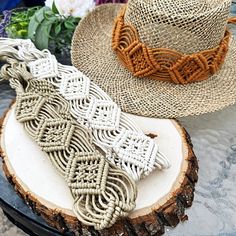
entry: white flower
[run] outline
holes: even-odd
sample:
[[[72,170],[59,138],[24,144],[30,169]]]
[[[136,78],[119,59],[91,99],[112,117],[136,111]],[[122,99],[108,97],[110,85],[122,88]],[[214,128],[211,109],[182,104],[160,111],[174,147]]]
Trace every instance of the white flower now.
[[[52,5],[54,0],[46,0],[45,2],[45,6],[50,7],[48,8],[52,8]]]
[[[83,17],[91,10],[95,7],[95,3],[94,0],[54,0],[55,2],[55,4],[60,14],[66,16],[66,17],[70,16],[83,18],[81,17]],[[45,2],[45,6],[52,8],[53,0],[46,0]]]

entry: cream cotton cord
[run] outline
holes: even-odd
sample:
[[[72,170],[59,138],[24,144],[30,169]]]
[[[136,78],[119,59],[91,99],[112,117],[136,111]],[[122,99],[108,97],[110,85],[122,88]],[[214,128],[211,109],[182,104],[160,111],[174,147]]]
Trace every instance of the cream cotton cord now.
[[[54,87],[70,104],[70,111],[73,117],[80,123],[86,126],[92,132],[94,143],[102,149],[106,154],[108,160],[131,175],[135,181],[149,175],[155,168],[162,169],[169,168],[170,165],[168,160],[159,150],[159,148],[155,141],[145,135],[120,109],[111,99],[107,94],[82,73],[73,66],[66,66],[58,63],[55,57],[47,50],[41,51],[36,48],[30,40],[22,40],[0,39],[0,53],[1,57],[14,58],[17,60],[26,62],[34,78],[41,80],[48,80]]]
[[[98,230],[112,226],[116,222],[119,217],[127,216],[130,211],[134,209],[136,197],[137,197],[135,184],[131,177],[111,163],[107,161],[103,153],[97,151],[92,142],[92,136],[88,131],[71,117],[69,103],[57,93],[52,84],[45,80],[36,80],[32,79],[31,74],[27,71],[25,63],[11,62],[11,66],[7,64],[2,67],[1,73],[2,77],[9,80],[12,88],[15,89],[17,95],[15,112],[17,120],[23,124],[26,131],[32,139],[34,139],[40,147],[47,155],[50,160],[64,178],[74,198],[74,205],[73,210],[79,220],[83,223],[89,226],[93,226]]]

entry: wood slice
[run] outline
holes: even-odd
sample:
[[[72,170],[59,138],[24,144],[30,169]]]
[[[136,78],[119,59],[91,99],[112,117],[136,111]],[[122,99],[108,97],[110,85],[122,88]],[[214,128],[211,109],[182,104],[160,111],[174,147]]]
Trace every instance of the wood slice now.
[[[138,183],[138,196],[135,210],[130,213],[129,217],[121,219],[114,225],[110,228],[99,231],[94,230],[94,228],[83,225],[77,220],[72,210],[73,200],[69,190],[64,180],[57,172],[47,158],[46,154],[41,151],[37,145],[27,134],[23,128],[23,125],[16,121],[14,113],[15,106],[13,105],[5,114],[0,123],[1,138],[0,140],[1,152],[0,154],[3,158],[3,169],[10,183],[14,186],[17,193],[21,196],[34,212],[40,215],[52,226],[58,229],[60,232],[71,231],[78,235],[124,235],[160,235],[164,233],[164,227],[167,226],[175,227],[180,221],[184,221],[188,218],[185,214],[185,208],[190,207],[193,201],[195,184],[197,181],[198,165],[197,160],[193,152],[191,141],[187,133],[176,120],[158,119],[141,117],[129,115],[130,118],[135,121],[146,134],[155,139],[159,146],[161,152],[165,154],[169,159],[171,163],[171,168],[167,170],[161,171],[156,170],[149,176]]]

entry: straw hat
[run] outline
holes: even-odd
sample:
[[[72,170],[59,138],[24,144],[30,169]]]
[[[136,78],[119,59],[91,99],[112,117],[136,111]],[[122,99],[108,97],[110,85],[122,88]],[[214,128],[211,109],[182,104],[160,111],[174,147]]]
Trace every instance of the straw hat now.
[[[98,7],[84,18],[77,27],[73,37],[72,48],[72,63],[89,77],[103,89],[119,104],[123,111],[144,116],[170,118],[201,114],[218,110],[236,102],[236,42],[226,28],[231,4],[231,0],[131,0],[126,4],[107,4]]]

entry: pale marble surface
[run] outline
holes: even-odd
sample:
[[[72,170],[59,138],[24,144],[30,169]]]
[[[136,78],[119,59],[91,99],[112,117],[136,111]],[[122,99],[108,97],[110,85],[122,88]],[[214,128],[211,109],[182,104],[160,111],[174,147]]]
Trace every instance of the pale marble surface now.
[[[28,235],[26,234],[21,230],[11,223],[6,217],[3,213],[1,209],[0,211],[0,236],[24,236]]]
[[[181,224],[174,230],[167,235],[236,235],[236,188],[235,184],[236,178],[236,105],[235,105],[218,112],[197,117],[182,118],[180,120],[187,130],[192,138],[195,153],[199,160],[199,180],[196,187],[194,203],[190,209],[186,211],[190,220],[183,224]]]

